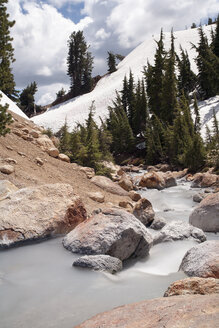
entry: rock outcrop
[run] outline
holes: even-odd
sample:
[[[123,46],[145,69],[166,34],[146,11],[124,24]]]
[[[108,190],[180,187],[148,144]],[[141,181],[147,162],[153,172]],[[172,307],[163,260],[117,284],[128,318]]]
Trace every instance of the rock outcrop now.
[[[180,266],[179,270],[183,270],[188,276],[193,276],[206,278],[208,277],[219,278],[219,240],[215,241],[207,241],[190,249],[185,255]]]
[[[206,237],[204,233],[201,229],[196,228],[191,225],[186,223],[182,221],[173,221],[165,225],[161,230],[161,231],[154,236],[154,244],[157,244],[163,242],[175,241],[177,240],[192,239],[198,242],[202,242],[206,241]]]
[[[93,183],[102,189],[107,191],[113,194],[115,194],[121,196],[128,196],[128,192],[126,191],[118,185],[108,178],[103,176],[94,176],[91,180],[92,184]]]
[[[14,192],[18,190],[18,188],[13,184],[9,181],[7,180],[0,180],[0,201],[4,199],[12,192]]]
[[[211,295],[194,295],[176,296],[164,298],[153,299],[118,307],[110,311],[99,314],[77,326],[74,328],[145,328],[198,328],[213,328],[218,326],[219,320],[219,316],[218,295],[213,294]]]
[[[195,277],[191,278],[187,278],[177,281],[173,282],[168,288],[166,292],[164,293],[164,297],[167,297],[181,295],[191,295],[198,294],[202,295],[213,294],[219,293],[219,279],[211,278],[202,278]]]
[[[112,274],[122,270],[123,264],[122,266],[122,261],[117,258],[107,255],[86,255],[84,256],[79,258],[75,261],[73,262],[73,266],[85,268],[87,268],[99,271],[106,271],[112,273]]]
[[[208,173],[198,173],[194,175],[194,178],[191,187],[196,188],[200,187],[201,188],[205,188],[215,186],[219,186],[219,176],[215,174],[213,174],[206,172]]]
[[[155,214],[153,209],[152,205],[148,199],[142,198],[135,204],[133,211],[134,216],[142,222],[145,226],[149,226],[151,224],[154,219]]]
[[[42,239],[52,236],[69,232],[77,225],[86,219],[86,211],[79,197],[75,195],[71,186],[67,184],[50,184],[37,187],[30,187],[22,189],[10,194],[10,196],[0,202],[0,247],[10,247],[23,242]]]
[[[103,254],[112,256],[118,258],[122,261],[131,257],[145,256],[148,255],[152,243],[152,239],[151,235],[141,222],[131,214],[123,210],[117,209],[109,209],[93,216],[77,226],[74,230],[67,234],[63,240],[63,244],[65,248],[74,253],[77,253],[89,255],[94,255]]]
[[[212,194],[211,194],[201,201],[201,202],[193,211],[190,216],[189,220],[190,224],[203,230],[203,231],[210,232],[219,232],[219,192],[216,193]]]

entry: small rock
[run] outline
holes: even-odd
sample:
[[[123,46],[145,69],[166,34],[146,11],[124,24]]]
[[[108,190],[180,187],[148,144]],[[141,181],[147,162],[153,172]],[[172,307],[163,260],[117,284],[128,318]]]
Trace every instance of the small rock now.
[[[107,255],[90,255],[88,256],[84,256],[79,258],[75,261],[73,262],[73,266],[81,267],[85,268],[89,268],[94,270],[105,271],[112,273],[112,274],[117,272],[118,271],[122,270],[122,261],[117,258]]]
[[[125,208],[131,210],[133,209],[133,204],[131,202],[125,201],[120,201],[119,204],[120,207]]]
[[[44,162],[41,158],[37,157],[36,159],[36,163],[41,166],[45,163]]]
[[[181,295],[185,295],[202,294],[200,295],[214,294],[219,293],[219,279],[211,278],[204,278],[194,277],[192,278],[187,278],[177,281],[173,282],[168,288],[164,294],[164,297],[167,297]]]
[[[154,219],[155,214],[151,203],[150,202],[150,201],[145,198],[141,198],[135,205],[133,211],[133,215],[139,220],[146,226],[149,226]]]
[[[134,201],[136,202],[140,200],[141,199],[141,195],[135,191],[133,190],[132,189],[129,193],[129,197]]]
[[[205,195],[205,193],[198,193],[194,195],[193,196],[193,201],[199,203],[208,195]]]
[[[57,158],[59,156],[59,152],[57,148],[54,147],[49,149],[48,150],[49,157],[50,156],[54,158]]]
[[[167,223],[165,219],[160,217],[160,218],[155,217],[151,225],[150,226],[151,229],[158,230],[162,229]]]
[[[59,154],[58,157],[59,159],[65,162],[70,163],[70,159],[67,155],[63,154]]]
[[[131,180],[128,176],[124,174],[121,178],[118,183],[120,187],[127,191],[131,191],[133,188],[133,184]]]
[[[22,135],[22,132],[19,130],[14,129],[13,128],[12,133],[18,136],[19,137],[23,136]]]
[[[103,194],[100,192],[91,192],[93,193],[89,193],[88,196],[93,200],[97,202],[102,203],[104,202],[105,198],[104,194]]]
[[[31,136],[35,138],[39,138],[40,135],[38,131],[34,130],[31,130],[30,133]]]
[[[11,151],[13,151],[13,148],[9,146],[6,146],[7,149]]]
[[[219,240],[211,240],[200,244],[190,249],[185,255],[180,266],[179,270],[183,270],[185,274],[189,276],[193,276],[205,278],[210,277],[219,278]]]
[[[5,161],[6,162],[10,164],[12,164],[16,165],[17,163],[18,162],[14,159],[10,158],[6,158]]]
[[[23,136],[22,134],[22,138],[27,141],[33,141],[34,140],[32,136],[24,134]]]
[[[18,151],[17,153],[22,157],[26,157],[26,154],[22,152]]]
[[[2,165],[4,166],[0,166],[0,172],[5,173],[3,174],[8,174],[8,175],[13,173],[14,171],[14,167],[10,165]]]
[[[154,244],[157,244],[163,242],[175,241],[177,240],[192,239],[198,242],[203,242],[207,239],[204,233],[201,229],[196,228],[189,224],[182,221],[172,221],[172,222],[165,225],[160,232],[155,235],[154,240]]]
[[[29,129],[25,127],[26,128],[22,128],[22,132],[23,132],[27,134],[29,134]]]
[[[85,173],[88,179],[92,179],[95,175],[95,170],[93,168],[87,167],[82,167],[81,166],[80,171]]]

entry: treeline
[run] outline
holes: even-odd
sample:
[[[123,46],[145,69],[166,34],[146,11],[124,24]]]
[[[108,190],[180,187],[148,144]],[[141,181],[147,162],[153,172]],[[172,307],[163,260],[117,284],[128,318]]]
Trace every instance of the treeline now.
[[[209,154],[215,165],[219,165],[219,150],[218,123],[214,112],[214,127],[212,135],[207,130],[207,139],[205,144],[200,133],[201,126],[197,98],[206,99],[219,93],[219,58],[218,53],[219,25],[217,20],[217,27],[215,32],[212,31],[212,42],[209,44],[201,26],[199,30],[199,46],[194,46],[197,52],[197,58],[198,76],[194,74],[191,69],[188,53],[181,48],[179,57],[175,52],[174,37],[173,31],[171,35],[171,46],[169,51],[164,50],[164,36],[162,30],[158,41],[153,65],[148,62],[144,69],[144,76],[142,80],[135,82],[131,70],[128,77],[124,77],[122,90],[118,94],[109,109],[109,117],[104,123],[102,120],[99,128],[93,120],[94,105],[92,105],[87,123],[79,126],[71,133],[67,132],[65,124],[64,129],[65,133],[61,135],[61,143],[60,150],[68,153],[72,160],[84,165],[91,166],[98,170],[99,162],[105,155],[108,159],[111,153],[114,157],[123,154],[130,156],[135,156],[138,145],[144,145],[144,149],[141,153],[147,164],[156,164],[162,162],[168,163],[177,168],[189,167],[191,171],[196,171],[205,165]],[[192,103],[194,118],[192,118],[190,108]]]

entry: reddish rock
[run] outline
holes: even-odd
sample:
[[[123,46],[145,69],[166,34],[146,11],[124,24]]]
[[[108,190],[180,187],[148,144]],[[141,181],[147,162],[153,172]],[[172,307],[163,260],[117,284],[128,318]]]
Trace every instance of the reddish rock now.
[[[198,187],[205,188],[214,186],[218,187],[219,185],[219,176],[215,174],[213,174],[206,172],[208,173],[199,173],[195,174],[192,185],[192,187],[196,188]]]
[[[177,281],[173,282],[168,288],[166,292],[164,293],[164,297],[174,296],[181,295],[186,295],[199,294],[203,295],[219,293],[219,279],[209,278],[202,278],[194,277],[192,278],[187,278]]]
[[[141,198],[135,205],[133,212],[134,216],[142,222],[145,226],[149,226],[151,224],[154,219],[155,215],[152,205],[149,200],[148,200],[145,198]]]
[[[128,192],[126,191],[118,185],[108,178],[103,176],[96,176],[92,178],[91,181],[93,183],[102,189],[113,194],[119,195],[122,196],[128,196]]]
[[[133,184],[130,178],[125,174],[121,177],[121,178],[118,183],[120,187],[127,191],[131,191],[133,188]]]
[[[196,295],[176,296],[165,298],[160,298],[127,305],[116,308],[110,311],[99,314],[77,326],[74,328],[165,328],[216,328],[219,324],[219,300],[218,295],[213,294],[211,295]]]
[[[141,179],[139,183],[139,186],[144,187],[151,189],[156,189],[160,190],[165,188],[165,181],[163,177],[160,173],[156,172],[148,172],[150,173],[146,173]]]

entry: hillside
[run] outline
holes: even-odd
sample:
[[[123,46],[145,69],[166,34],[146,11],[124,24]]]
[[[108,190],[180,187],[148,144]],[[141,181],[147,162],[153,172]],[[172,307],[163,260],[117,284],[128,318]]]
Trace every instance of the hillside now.
[[[145,41],[130,53],[118,66],[118,70],[114,73],[103,77],[98,83],[95,89],[91,92],[82,96],[80,96],[59,105],[52,107],[42,114],[33,118],[34,122],[47,128],[51,128],[55,132],[63,125],[66,119],[70,130],[79,122],[83,123],[88,115],[89,106],[91,105],[92,101],[95,101],[96,111],[95,118],[98,122],[99,117],[105,117],[108,113],[107,107],[112,104],[112,101],[115,97],[115,92],[121,90],[124,76],[129,74],[131,69],[135,79],[143,77],[142,70],[148,59],[152,64],[156,48],[156,40],[160,39],[158,35]],[[196,56],[196,51],[192,48],[191,43],[197,44],[199,40],[198,29],[188,29],[190,30],[179,31],[174,33],[175,39],[175,45],[177,53],[179,53],[180,45],[187,50],[191,62],[192,70],[197,74],[197,69],[194,60]],[[219,116],[217,104],[219,99],[217,97],[206,103],[208,106],[207,108],[212,110],[212,106],[214,105]],[[170,33],[165,33],[164,45],[167,50],[170,46]],[[203,107],[205,103],[202,104],[202,111],[205,116],[204,123],[211,119],[211,115],[206,115],[206,109]],[[203,28],[206,35],[210,38],[211,25]]]

